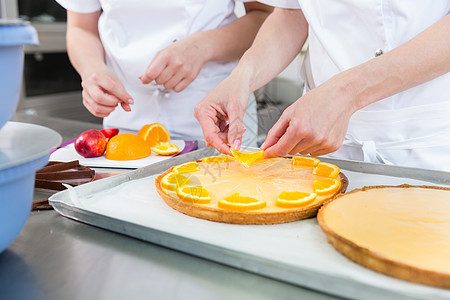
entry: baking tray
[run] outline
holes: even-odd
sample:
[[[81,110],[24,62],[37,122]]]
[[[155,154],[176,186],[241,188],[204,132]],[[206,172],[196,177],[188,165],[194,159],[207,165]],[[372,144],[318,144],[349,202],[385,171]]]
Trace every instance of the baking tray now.
[[[216,153],[210,149],[202,149],[133,171],[83,185],[60,192],[50,197],[49,201],[58,213],[69,218],[136,238],[254,273],[337,296],[362,299],[450,299],[450,291],[409,282],[387,276],[370,270],[350,261],[331,246],[322,232],[315,218],[277,225],[241,225],[218,223],[190,217],[176,211],[167,206],[157,193],[153,183],[156,176],[172,166]],[[445,172],[324,158],[320,160],[336,163],[349,178],[349,190],[367,185],[425,184],[430,185],[450,186],[450,173]]]

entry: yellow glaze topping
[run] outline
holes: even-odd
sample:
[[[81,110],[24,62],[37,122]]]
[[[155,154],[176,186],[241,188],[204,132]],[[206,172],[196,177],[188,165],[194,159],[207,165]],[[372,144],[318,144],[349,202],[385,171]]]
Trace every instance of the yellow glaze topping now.
[[[372,189],[351,193],[337,199],[326,206],[323,212],[323,220],[326,226],[340,236],[385,258],[426,270],[450,274],[450,191],[415,187],[411,188],[388,188]]]
[[[259,207],[258,212],[271,211],[285,211],[288,207],[280,207],[276,206],[276,202],[282,192],[302,192],[310,194],[314,193],[313,184],[314,180],[328,180],[328,177],[320,176],[313,174],[313,167],[309,167],[293,166],[291,159],[281,158],[276,158],[272,159],[259,159],[253,162],[249,167],[245,167],[236,160],[227,161],[219,163],[216,159],[212,162],[197,162],[198,170],[189,168],[191,172],[182,174],[189,178],[189,182],[182,187],[195,186],[201,186],[207,190],[211,199],[209,203],[203,205],[218,208],[218,202],[234,194],[238,193],[243,197],[251,197],[267,204],[263,207]],[[307,206],[314,205],[322,202],[335,194],[338,190],[333,193],[327,194],[322,196],[318,194]],[[341,185],[339,177],[335,179]]]

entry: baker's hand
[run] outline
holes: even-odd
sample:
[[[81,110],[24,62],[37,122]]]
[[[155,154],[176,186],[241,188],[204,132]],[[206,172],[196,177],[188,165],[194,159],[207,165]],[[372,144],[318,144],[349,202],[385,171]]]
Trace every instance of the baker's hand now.
[[[148,84],[154,80],[158,85],[162,85],[167,89],[171,89],[176,92],[181,92],[190,84],[194,81],[206,61],[206,56],[202,47],[201,43],[199,43],[198,34],[194,34],[183,39],[173,43],[164,49],[158,52],[150,63],[145,72],[140,78],[143,84]]]
[[[122,84],[115,74],[107,68],[105,68],[92,73],[84,78],[82,81],[83,92],[82,90],[83,103],[86,108],[94,115],[98,117],[106,117],[120,104],[125,111],[131,111],[130,104],[134,103],[133,99],[127,92]]]
[[[229,76],[224,80],[200,102],[195,106],[194,115],[199,122],[202,128],[205,141],[208,147],[214,147],[220,152],[224,154],[231,155],[229,148],[231,144],[235,149],[239,150],[241,144],[242,136],[245,131],[243,124],[243,119],[250,94],[249,91],[239,80]]]
[[[333,152],[340,148],[343,142],[347,129],[350,118],[354,111],[344,93],[340,93],[339,87],[332,84],[325,84],[308,92],[285,110],[280,118],[269,132],[266,140],[261,147],[264,151],[264,157],[271,157],[284,156],[288,154],[293,155],[299,153],[304,155],[309,154],[313,156],[318,156]]]

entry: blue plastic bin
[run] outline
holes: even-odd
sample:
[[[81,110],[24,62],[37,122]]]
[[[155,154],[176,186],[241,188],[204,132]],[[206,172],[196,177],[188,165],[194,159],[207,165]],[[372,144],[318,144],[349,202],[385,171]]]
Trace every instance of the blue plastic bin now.
[[[0,128],[2,128],[7,121],[11,119],[17,107],[19,99],[23,73],[23,66],[24,56],[23,45],[38,45],[37,31],[33,27],[24,22],[21,24],[9,24],[3,21],[0,25],[0,102],[1,106],[0,113]],[[12,23],[18,23],[17,21]]]

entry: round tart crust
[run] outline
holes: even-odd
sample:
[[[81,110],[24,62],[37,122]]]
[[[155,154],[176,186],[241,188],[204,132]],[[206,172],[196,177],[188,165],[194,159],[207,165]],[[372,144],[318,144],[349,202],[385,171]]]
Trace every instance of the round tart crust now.
[[[300,208],[289,208],[282,211],[269,211],[261,212],[257,210],[244,212],[232,211],[182,201],[178,198],[167,194],[161,186],[161,181],[164,176],[172,171],[173,167],[157,177],[155,181],[155,185],[158,192],[165,202],[174,209],[182,213],[194,217],[219,222],[238,224],[248,224],[263,225],[285,223],[313,217],[315,217],[319,209],[329,198],[324,200],[319,203]],[[348,185],[348,178],[341,172],[339,176],[341,183],[340,189],[337,193],[330,195],[330,198],[345,192]],[[196,161],[201,163],[201,160]]]
[[[361,189],[356,189],[348,193],[339,195],[329,200],[321,207],[317,216],[319,224],[322,230],[328,238],[329,242],[341,253],[353,261],[365,267],[391,276],[409,281],[437,287],[450,289],[450,272],[446,273],[442,273],[437,271],[429,270],[394,260],[388,258],[367,248],[358,245],[358,241],[349,239],[344,237],[338,232],[334,230],[327,225],[327,210],[332,203],[349,195],[368,191],[378,189],[394,188],[403,189],[420,188],[446,191],[450,192],[450,188],[431,186],[414,186],[405,184],[398,186],[376,186],[364,187]],[[354,224],[360,228],[362,224]],[[390,240],[386,240],[385,243],[391,242]],[[345,216],[350,218],[352,216]]]

